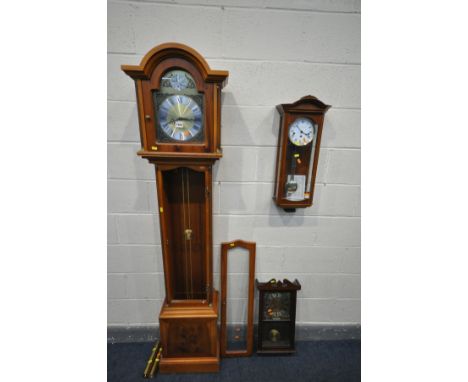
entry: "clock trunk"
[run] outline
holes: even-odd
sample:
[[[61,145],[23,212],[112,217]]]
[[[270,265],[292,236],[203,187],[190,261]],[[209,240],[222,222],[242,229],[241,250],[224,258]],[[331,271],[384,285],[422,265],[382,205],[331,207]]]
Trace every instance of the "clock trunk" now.
[[[211,287],[212,270],[211,259],[212,255],[211,242],[211,166],[171,166],[160,165],[157,170],[158,188],[160,210],[160,222],[166,279],[167,304],[209,304],[212,292]]]

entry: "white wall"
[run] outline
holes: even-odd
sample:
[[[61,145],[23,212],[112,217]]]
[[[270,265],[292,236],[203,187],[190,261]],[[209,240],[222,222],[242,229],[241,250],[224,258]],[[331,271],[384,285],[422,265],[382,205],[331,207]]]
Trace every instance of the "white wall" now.
[[[180,42],[191,46],[206,58],[212,69],[229,70],[229,83],[224,90],[222,116],[222,142],[224,156],[214,167],[214,243],[215,281],[219,285],[219,243],[239,238],[257,242],[256,277],[263,281],[273,278],[298,278],[304,288],[298,294],[297,321],[301,323],[359,323],[360,317],[360,2],[343,0],[200,0],[148,1],[109,1],[108,6],[108,238],[108,325],[152,325],[156,323],[164,291],[153,165],[135,155],[140,143],[133,81],[120,70],[120,64],[138,64],[148,50],[163,42]],[[326,115],[314,205],[290,215],[276,208],[271,199],[278,126],[275,104],[293,102],[308,93],[333,106]],[[231,316],[234,320],[245,305],[242,300],[236,300]]]

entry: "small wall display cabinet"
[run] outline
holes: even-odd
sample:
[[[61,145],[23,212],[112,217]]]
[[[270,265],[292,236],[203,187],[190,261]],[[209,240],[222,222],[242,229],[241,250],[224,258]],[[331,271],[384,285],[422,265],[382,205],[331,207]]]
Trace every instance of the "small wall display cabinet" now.
[[[295,353],[295,329],[296,307],[297,291],[301,289],[301,286],[297,279],[293,283],[286,279],[282,281],[273,279],[269,281],[262,283],[256,280],[257,288],[259,291],[259,310],[258,333],[257,353],[261,354],[290,353]]]

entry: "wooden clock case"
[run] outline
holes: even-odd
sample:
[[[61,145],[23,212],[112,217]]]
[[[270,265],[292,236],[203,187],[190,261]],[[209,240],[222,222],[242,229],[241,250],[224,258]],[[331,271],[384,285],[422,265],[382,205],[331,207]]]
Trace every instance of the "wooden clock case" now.
[[[280,116],[280,127],[279,131],[276,164],[275,189],[273,199],[278,206],[283,208],[288,212],[294,212],[296,208],[302,208],[311,206],[313,202],[313,198],[317,167],[319,158],[320,145],[323,127],[324,116],[326,112],[331,106],[325,104],[314,96],[308,95],[291,104],[281,104],[276,107]],[[290,141],[288,135],[290,126],[297,118],[307,118],[317,125],[317,132],[313,142],[305,146],[294,146]],[[285,196],[285,185],[287,181],[288,173],[291,166],[291,161],[295,160],[292,154],[292,150],[300,159],[295,165],[295,173],[306,176],[306,186],[303,200],[288,200]]]
[[[258,333],[257,354],[288,354],[295,353],[295,329],[296,311],[297,291],[301,289],[301,285],[296,278],[293,283],[286,279],[282,281],[273,279],[267,282],[260,282],[256,280],[257,288],[259,292],[259,306]]]
[[[212,166],[214,161],[222,157],[220,142],[221,90],[227,82],[228,72],[212,70],[202,56],[190,47],[176,43],[167,43],[155,47],[145,55],[138,66],[123,65],[121,69],[135,81],[142,149],[137,154],[155,165],[166,295],[159,316],[162,351],[160,369],[161,373],[180,372],[214,372],[219,370],[218,311],[218,292],[213,288],[212,241]],[[153,95],[159,91],[162,76],[170,70],[182,70],[190,74],[195,83],[196,90],[203,100],[203,140],[196,142],[163,141],[158,135],[157,124],[157,112]]]

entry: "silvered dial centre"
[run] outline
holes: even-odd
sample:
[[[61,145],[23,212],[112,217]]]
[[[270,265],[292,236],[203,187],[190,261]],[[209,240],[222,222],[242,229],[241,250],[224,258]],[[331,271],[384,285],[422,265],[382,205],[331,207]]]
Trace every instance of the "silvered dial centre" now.
[[[197,103],[190,97],[182,95],[175,95],[165,99],[161,105],[159,111],[160,115],[161,127],[166,134],[173,139],[182,141],[189,140],[196,136],[201,130],[201,111]]]

